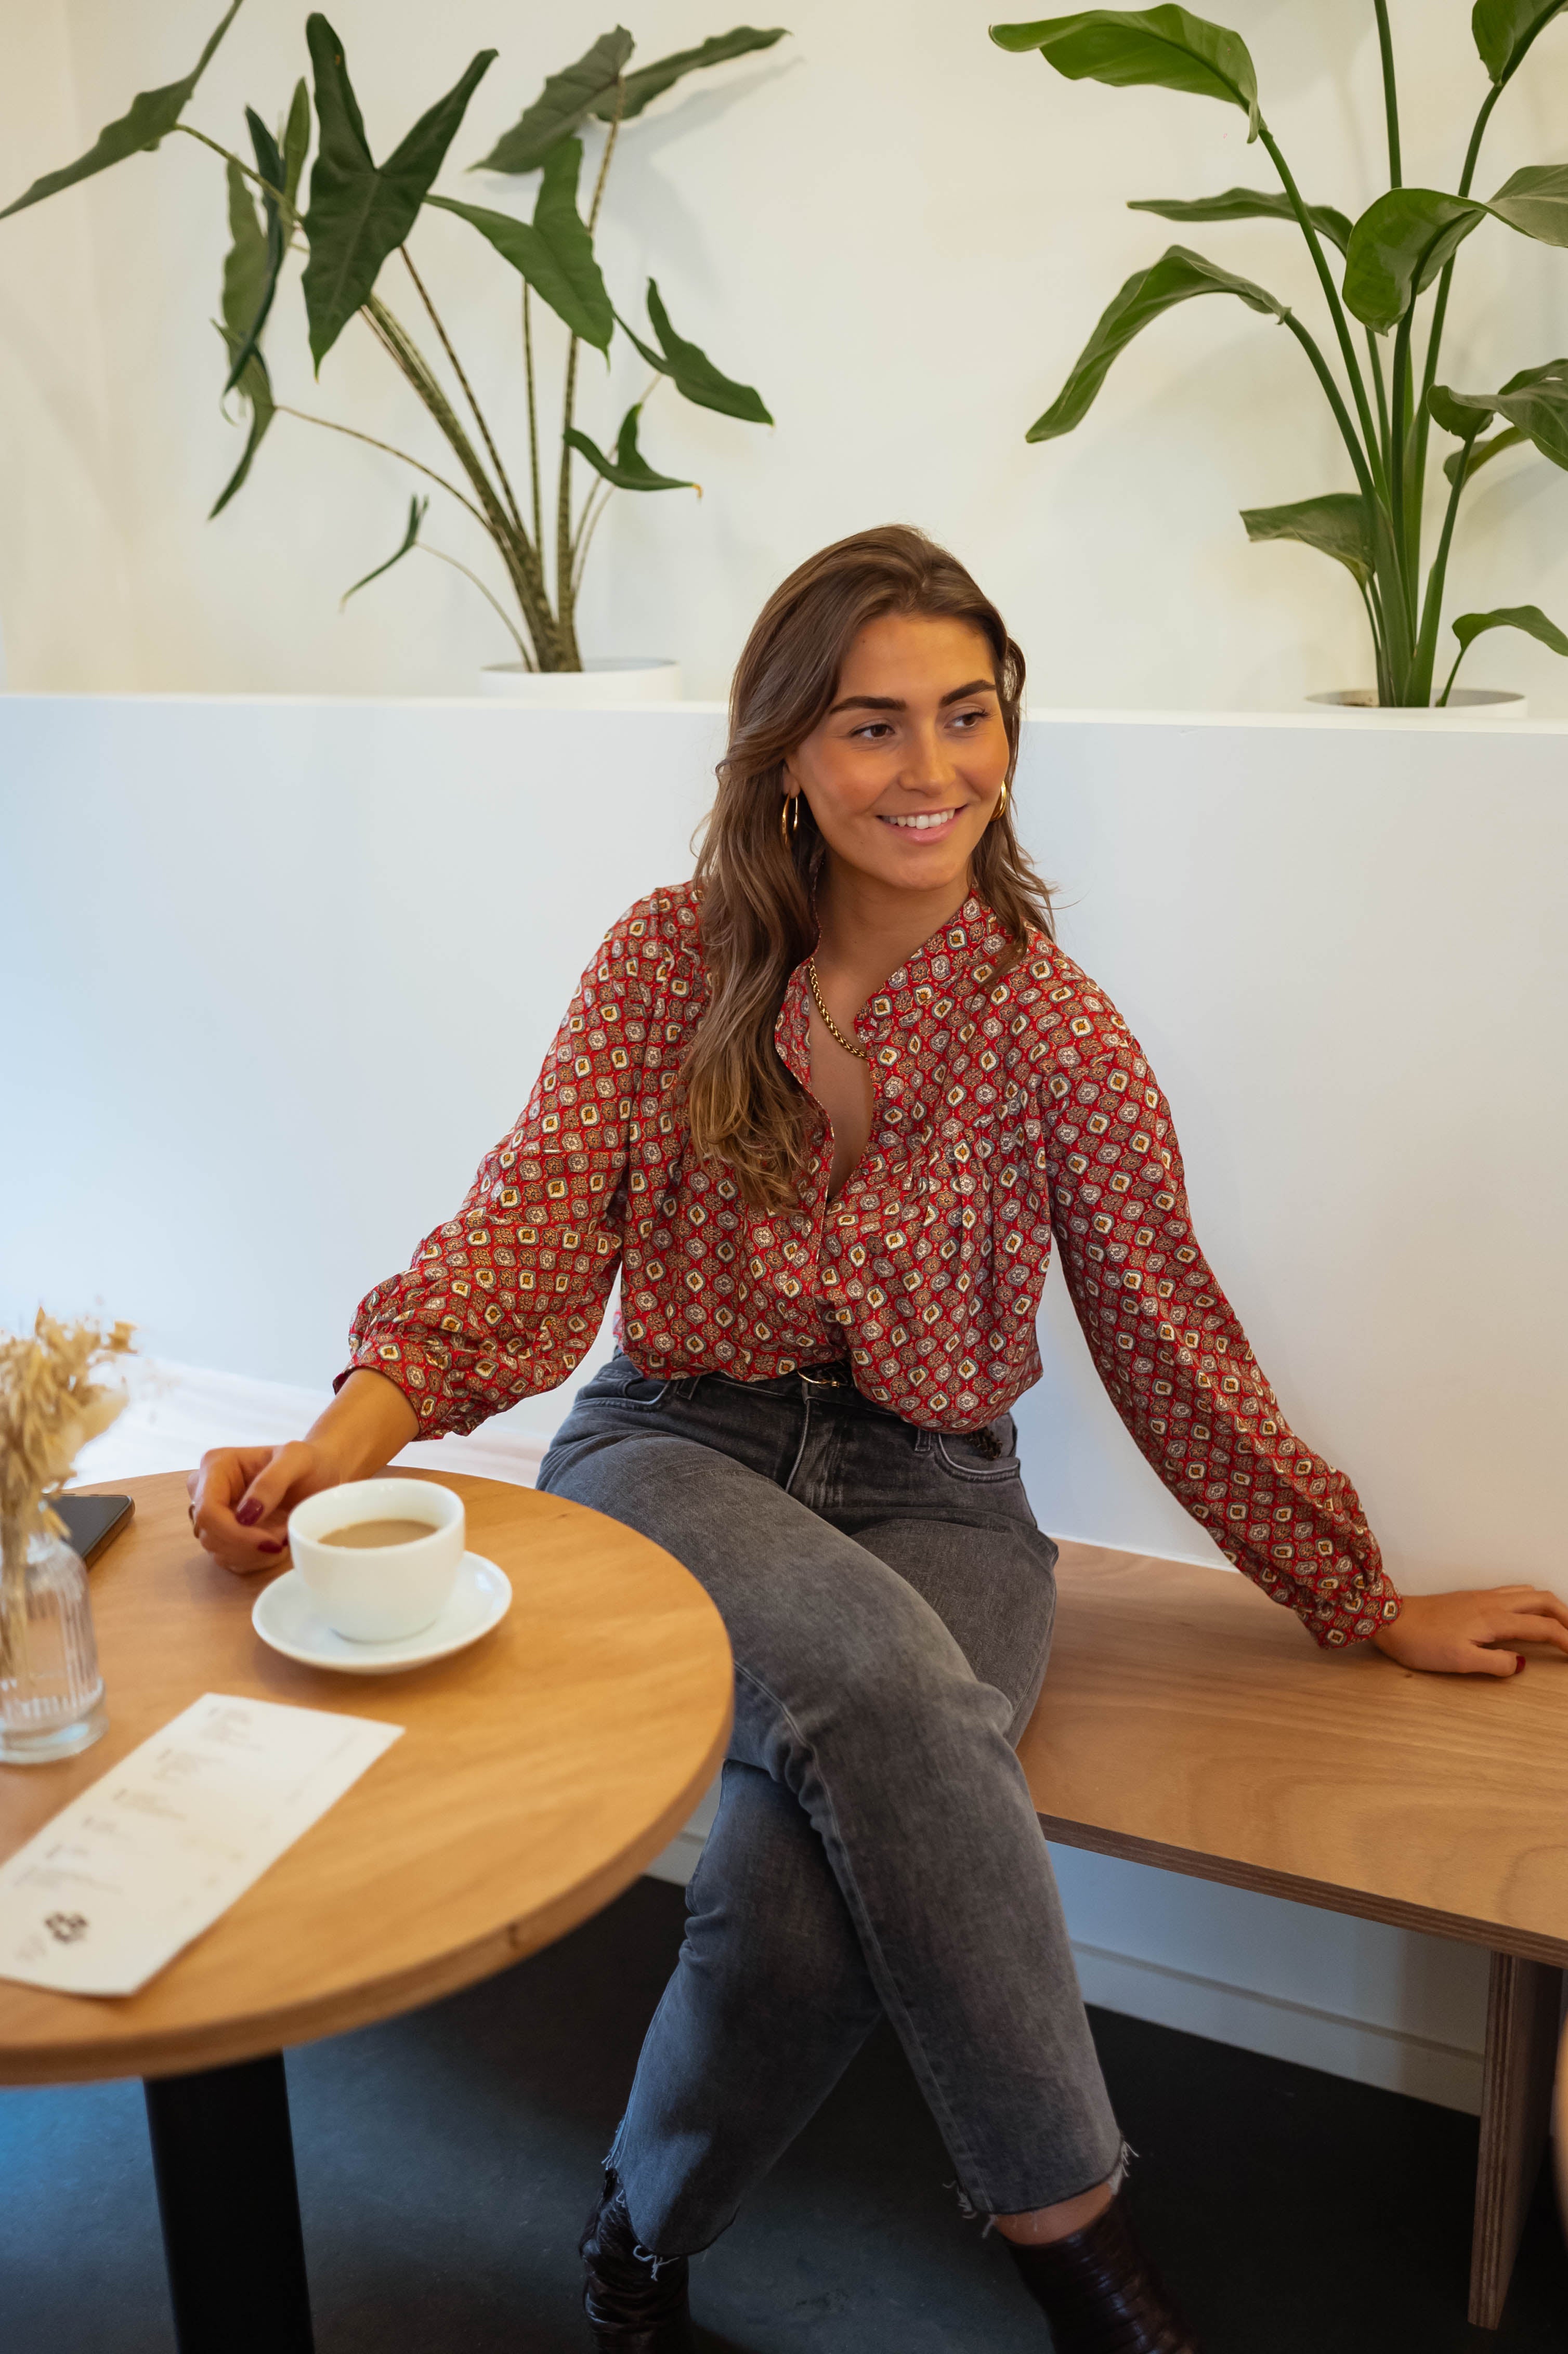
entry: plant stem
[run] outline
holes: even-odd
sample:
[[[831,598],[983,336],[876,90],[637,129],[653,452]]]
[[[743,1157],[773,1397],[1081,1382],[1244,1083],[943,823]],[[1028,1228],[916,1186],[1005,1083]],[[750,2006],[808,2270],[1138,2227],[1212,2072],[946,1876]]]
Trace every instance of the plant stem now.
[[[1286,311],[1281,323],[1292,333],[1310,361],[1335,416],[1364,497],[1375,504],[1380,503],[1379,493],[1351,419],[1328,363],[1310,331],[1290,311]]]
[[[1385,105],[1391,188],[1402,186],[1400,139],[1393,50],[1386,0],[1374,0],[1379,37]]]
[[[1461,466],[1457,468],[1446,507],[1439,543],[1428,578],[1412,682],[1412,693],[1425,705],[1430,699],[1446,576],[1460,498],[1464,488],[1471,451],[1479,427],[1464,441]]]
[[[1342,303],[1328,266],[1319,239],[1282,153],[1266,123],[1259,119],[1259,136],[1277,170],[1292,209],[1306,239],[1329,306],[1378,488],[1385,497],[1387,492],[1373,420]]]
[[[1385,472],[1392,463],[1392,445],[1383,369],[1375,334],[1369,327],[1366,332],[1370,373],[1372,378],[1377,406],[1379,435]]]
[[[489,528],[485,515],[457,486],[404,451],[349,426],[279,403],[274,412],[344,434],[398,458],[445,490],[484,527]]]
[[[399,250],[473,415],[493,467],[500,488],[520,532],[524,528],[521,515],[503,463],[486,421],[438,313],[405,245]]]
[[[513,621],[481,578],[453,557],[421,541],[416,543],[415,552],[422,552],[454,567],[473,584],[492,606],[516,645],[523,668],[526,671],[535,671],[536,667],[523,639]]]
[[[1414,462],[1425,480],[1430,425],[1427,398],[1436,380],[1457,254],[1450,258],[1440,275],[1436,294],[1426,347],[1418,413],[1415,427],[1416,447]],[[1493,110],[1504,86],[1497,83],[1489,92],[1479,110],[1472,131],[1457,192],[1461,198],[1468,198],[1478,164],[1481,144]]]
[[[527,402],[534,541],[541,549],[544,543],[535,381],[531,324],[530,287],[524,279],[522,295],[522,322]]]
[[[269,184],[257,170],[234,153],[193,126],[183,122],[174,125],[175,129],[190,136],[235,166],[260,189],[275,202],[285,220],[291,236],[301,217],[283,192]]]
[[[573,426],[579,339],[572,335],[568,346],[563,399],[563,433],[556,502],[556,600],[558,623],[563,645],[569,649],[569,660],[562,666],[581,668],[575,630],[571,494],[572,449],[564,437],[566,429]],[[597,226],[608,174],[617,141],[624,102],[624,81],[618,79],[616,104],[608,133],[587,224],[590,240]]]

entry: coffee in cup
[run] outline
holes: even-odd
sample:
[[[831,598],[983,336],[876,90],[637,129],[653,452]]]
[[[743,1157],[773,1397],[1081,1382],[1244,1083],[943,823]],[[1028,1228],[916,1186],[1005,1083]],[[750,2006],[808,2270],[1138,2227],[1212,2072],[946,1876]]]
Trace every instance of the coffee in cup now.
[[[414,1636],[433,1623],[450,1596],[466,1547],[465,1514],[461,1500],[452,1490],[423,1479],[386,1479],[352,1482],[326,1490],[293,1508],[287,1530],[292,1558],[319,1616],[337,1633],[355,1642],[386,1642]]]

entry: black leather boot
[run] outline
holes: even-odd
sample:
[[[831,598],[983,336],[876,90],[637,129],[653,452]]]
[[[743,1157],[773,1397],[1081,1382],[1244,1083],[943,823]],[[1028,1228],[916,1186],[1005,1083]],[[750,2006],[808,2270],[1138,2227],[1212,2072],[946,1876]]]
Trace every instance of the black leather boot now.
[[[1009,2250],[1026,2285],[1049,2319],[1055,2354],[1198,2354],[1197,2341],[1175,2312],[1160,2280],[1143,2256],[1133,2235],[1123,2199],[1118,2194],[1093,2222],[1065,2239],[1036,2246],[1008,2242]]]
[[[579,2249],[585,2262],[584,2306],[597,2354],[695,2354],[688,2304],[688,2264],[684,2256],[661,2262],[657,2267],[636,2253],[636,2239],[619,2183],[607,2172],[605,2192],[590,2215]]]

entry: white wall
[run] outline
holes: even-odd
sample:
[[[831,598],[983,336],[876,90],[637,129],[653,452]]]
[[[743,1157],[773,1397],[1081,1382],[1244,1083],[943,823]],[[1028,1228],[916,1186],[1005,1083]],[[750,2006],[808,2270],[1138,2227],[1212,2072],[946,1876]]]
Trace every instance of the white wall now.
[[[720,722],[701,706],[556,716],[481,702],[0,698],[0,972],[11,1122],[0,1164],[0,1320],[92,1303],[136,1319],[154,1356],[320,1390],[338,1365],[351,1305],[460,1197],[477,1159],[524,1101],[540,1053],[600,928],[641,889],[683,875]],[[1567,1396],[1556,1327],[1568,1269],[1562,1207],[1567,728],[1539,725],[1433,734],[1415,722],[1067,717],[1029,722],[1018,798],[1027,839],[1062,887],[1062,935],[1134,1023],[1174,1100],[1199,1228],[1290,1416],[1357,1479],[1397,1580],[1414,1590],[1516,1576],[1562,1580],[1557,1465]],[[1483,1997],[1479,1955],[1083,1857],[1064,1876],[1088,1990],[1128,2008],[1447,2099],[1473,2099]],[[1214,1558],[1139,1458],[1100,1392],[1054,1284],[1044,1320],[1045,1378],[1019,1410],[1028,1482],[1043,1523],[1064,1535]],[[520,1436],[549,1428],[560,1400],[518,1408]]]
[[[661,398],[647,421],[649,450],[707,492],[620,501],[604,526],[585,614],[591,649],[680,654],[693,692],[719,695],[750,616],[780,573],[814,546],[863,523],[906,515],[954,541],[1005,605],[1047,705],[1268,708],[1368,673],[1355,592],[1338,568],[1300,548],[1248,549],[1235,511],[1350,483],[1331,428],[1292,340],[1234,302],[1201,301],[1157,325],[1118,366],[1090,420],[1069,440],[1033,451],[1022,442],[1121,278],[1180,237],[1316,313],[1317,296],[1295,231],[1264,223],[1182,230],[1124,209],[1125,199],[1269,182],[1236,111],[1170,95],[1074,86],[987,43],[988,0],[800,0],[778,49],[684,85],[629,131],[611,186],[602,251],[625,308],[652,268],[682,327],[763,393],[779,422],[772,435]],[[339,592],[396,545],[408,485],[392,459],[281,419],[247,492],[214,525],[202,521],[239,440],[217,414],[218,344],[210,325],[225,238],[220,164],[183,137],[0,228],[0,615],[23,687],[467,693],[477,663],[507,653],[498,625],[459,578],[415,558],[338,615]],[[450,188],[526,207],[535,185],[464,179],[461,168],[603,25],[585,0],[529,13],[478,0],[457,15],[400,0],[341,0],[334,12],[382,154],[482,43],[502,49],[454,150]],[[9,0],[4,153],[16,188],[79,149],[132,92],[187,68],[220,0],[166,0],[154,11],[86,0]],[[1382,183],[1372,11],[1361,0],[1222,0],[1255,54],[1267,111],[1308,196],[1357,212]],[[1484,477],[1459,539],[1456,610],[1531,599],[1568,620],[1567,485],[1545,461],[1513,455]],[[1466,249],[1454,312],[1451,380],[1478,387],[1565,347],[1568,259],[1489,225]],[[1407,176],[1449,186],[1484,82],[1462,7],[1394,0],[1405,83]],[[521,415],[513,280],[461,224],[428,220],[417,240],[458,340],[514,451]],[[349,331],[312,385],[292,282],[269,340],[284,398],[435,455],[418,410],[360,329]],[[302,11],[251,4],[210,69],[189,119],[233,140],[245,100],[275,115],[303,63]],[[1496,114],[1480,185],[1561,154],[1568,96],[1568,26],[1552,29]],[[1568,713],[1568,666],[1512,636],[1473,655],[1472,680],[1527,686],[1540,713]],[[650,0],[631,16],[645,59],[727,22],[706,0]],[[586,419],[605,432],[644,378],[620,360],[609,387],[588,368]],[[441,525],[441,545],[471,557],[461,518]]]

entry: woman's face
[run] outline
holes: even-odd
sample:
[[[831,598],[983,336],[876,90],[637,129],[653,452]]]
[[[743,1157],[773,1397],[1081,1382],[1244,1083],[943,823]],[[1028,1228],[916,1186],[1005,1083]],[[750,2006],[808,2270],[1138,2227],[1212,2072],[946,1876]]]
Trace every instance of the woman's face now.
[[[957,887],[968,878],[972,853],[993,812],[1006,775],[1009,749],[996,690],[991,649],[980,631],[961,620],[917,615],[885,615],[863,625],[850,646],[829,713],[786,762],[786,786],[803,794],[833,859],[886,885],[922,893]]]

